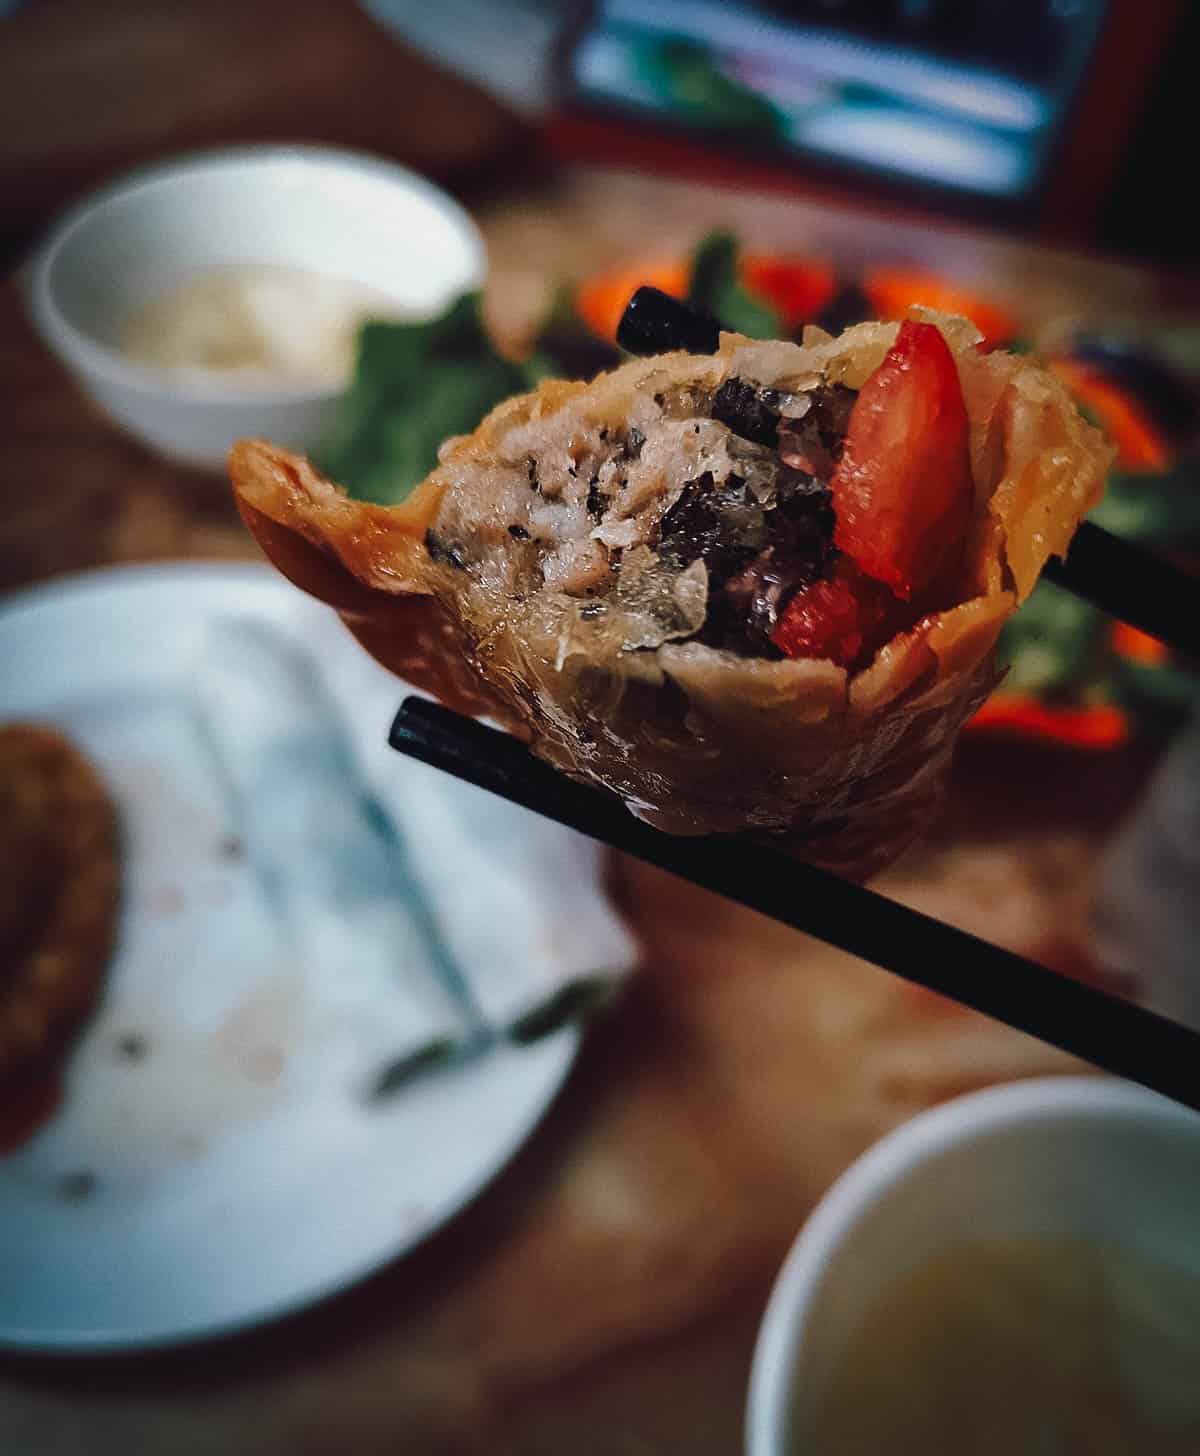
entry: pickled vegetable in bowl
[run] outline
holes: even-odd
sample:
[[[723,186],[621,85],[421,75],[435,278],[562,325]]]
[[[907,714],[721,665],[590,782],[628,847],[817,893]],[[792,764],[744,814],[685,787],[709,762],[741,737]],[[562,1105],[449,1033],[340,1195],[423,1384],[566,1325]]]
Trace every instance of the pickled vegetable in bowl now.
[[[353,373],[359,330],[368,319],[405,319],[411,313],[384,291],[356,281],[283,265],[249,264],[200,269],[141,304],[127,319],[121,342],[122,352],[133,362],[170,373],[182,382],[209,376],[242,381],[252,387],[282,382],[342,388]]]

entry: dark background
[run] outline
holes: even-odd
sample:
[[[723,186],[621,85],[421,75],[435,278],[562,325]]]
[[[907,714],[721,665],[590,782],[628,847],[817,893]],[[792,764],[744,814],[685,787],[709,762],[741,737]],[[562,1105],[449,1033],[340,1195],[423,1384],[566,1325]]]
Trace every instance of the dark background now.
[[[427,171],[470,200],[510,178],[515,164],[526,178],[547,165],[546,135],[565,136],[568,156],[576,134],[517,117],[470,81],[451,75],[381,32],[359,7],[344,0],[206,0],[157,5],[143,0],[27,0],[0,22],[0,263],[12,263],[69,199],[116,170],[175,151],[182,136],[193,146],[243,140],[318,140],[378,150]],[[1200,7],[1185,0],[1108,0],[1100,39],[1076,101],[1050,184],[1034,211],[994,216],[1004,227],[1188,270],[1200,255],[1200,235],[1190,194],[1195,170],[1195,70],[1200,51]],[[915,8],[888,0],[780,0],[770,8],[805,21],[820,18],[873,35],[907,33],[933,49],[1000,61],[1034,75],[1054,46],[1054,0],[927,0],[917,21],[902,21]],[[844,175],[833,182],[845,195],[886,206],[898,199],[934,215],[962,213],[962,202]],[[613,130],[606,145],[611,160],[637,165],[655,138],[644,126]],[[828,187],[830,178],[793,158],[775,162],[773,183],[801,191]],[[701,153],[701,170],[714,164],[708,151]]]

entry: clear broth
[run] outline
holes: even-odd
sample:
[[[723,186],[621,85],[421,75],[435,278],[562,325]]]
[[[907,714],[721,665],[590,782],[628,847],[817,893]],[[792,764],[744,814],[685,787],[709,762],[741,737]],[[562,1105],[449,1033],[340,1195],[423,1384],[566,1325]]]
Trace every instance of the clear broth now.
[[[1032,1238],[971,1244],[950,1249],[897,1280],[874,1305],[844,1352],[828,1390],[792,1450],[810,1456],[1052,1456],[1197,1456],[1200,1451],[1200,1276],[1156,1262],[1125,1248],[1077,1239]]]

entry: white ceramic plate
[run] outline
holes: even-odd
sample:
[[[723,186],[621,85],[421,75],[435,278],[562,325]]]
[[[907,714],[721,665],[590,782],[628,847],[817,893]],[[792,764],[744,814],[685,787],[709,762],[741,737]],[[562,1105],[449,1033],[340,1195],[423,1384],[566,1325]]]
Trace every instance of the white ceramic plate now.
[[[258,898],[246,892],[246,869],[212,831],[212,807],[198,800],[183,757],[172,753],[170,696],[215,614],[233,611],[295,626],[297,594],[263,566],[194,564],[103,571],[36,588],[0,606],[0,718],[31,717],[59,726],[94,757],[133,828],[119,941],[103,1002],[70,1061],[62,1108],[34,1139],[0,1163],[0,1344],[40,1349],[95,1350],[161,1345],[245,1327],[332,1293],[413,1247],[470,1200],[516,1151],[555,1096],[578,1047],[573,1026],[520,1050],[504,1046],[468,1065],[433,1074],[381,1105],[367,1106],[361,1095],[365,1048],[378,1030],[346,1020],[344,1001],[320,977],[265,954]]]

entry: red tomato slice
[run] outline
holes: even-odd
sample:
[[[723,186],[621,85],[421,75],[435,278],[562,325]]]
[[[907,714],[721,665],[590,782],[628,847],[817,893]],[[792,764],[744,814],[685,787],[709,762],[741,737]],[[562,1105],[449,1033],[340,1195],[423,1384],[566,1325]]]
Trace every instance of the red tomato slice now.
[[[1041,739],[1080,749],[1105,750],[1119,748],[1130,740],[1131,725],[1127,714],[1116,705],[1066,706],[1046,705],[1031,696],[1000,691],[988,699],[967,725],[968,731],[1027,739]]]
[[[798,592],[788,603],[771,638],[777,648],[790,658],[821,658],[849,668],[879,645],[893,608],[898,607],[892,594],[881,584],[863,575],[848,559],[838,557],[831,574]]]
[[[831,482],[833,508],[836,514],[835,543],[865,572],[906,601],[933,581],[954,547],[960,547],[969,519],[972,496],[967,416],[957,369],[948,345],[935,325],[905,320],[881,365],[866,381],[852,408],[843,454]]]

